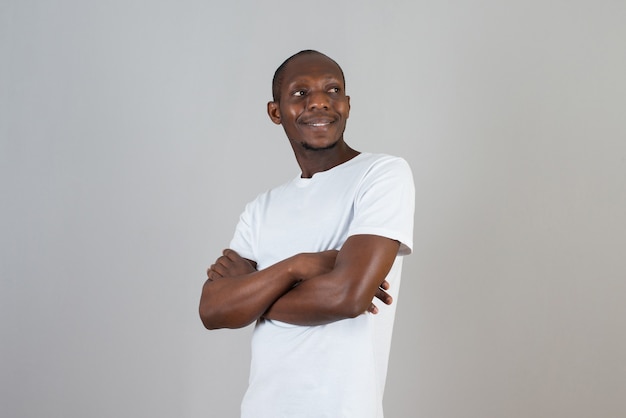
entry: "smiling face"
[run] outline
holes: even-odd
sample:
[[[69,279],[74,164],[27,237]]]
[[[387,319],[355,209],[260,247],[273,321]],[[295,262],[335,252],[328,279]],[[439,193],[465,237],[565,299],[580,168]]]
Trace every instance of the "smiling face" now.
[[[343,136],[350,109],[349,98],[345,93],[345,85],[343,75],[337,64],[329,58],[320,53],[313,53],[296,56],[288,63],[283,71],[279,100],[268,103],[268,113],[273,122],[282,125],[296,153],[303,151],[318,151],[331,149],[344,140]]]

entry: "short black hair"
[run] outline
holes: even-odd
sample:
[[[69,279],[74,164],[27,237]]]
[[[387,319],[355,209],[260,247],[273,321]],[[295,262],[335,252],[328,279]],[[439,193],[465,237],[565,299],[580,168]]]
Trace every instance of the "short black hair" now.
[[[276,70],[273,77],[272,84],[272,94],[274,102],[279,102],[280,98],[282,83],[284,76],[284,72],[288,64],[294,59],[300,56],[305,55],[311,55],[316,54],[327,58],[337,65],[341,73],[342,79],[345,87],[345,77],[342,69],[336,61],[324,54],[320,52],[315,50],[308,49],[306,50],[302,50],[286,59]]]

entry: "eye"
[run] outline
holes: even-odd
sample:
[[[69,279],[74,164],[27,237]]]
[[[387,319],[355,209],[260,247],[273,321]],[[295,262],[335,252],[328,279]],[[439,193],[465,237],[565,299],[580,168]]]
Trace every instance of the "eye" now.
[[[331,93],[338,93],[340,92],[340,88],[338,87],[333,87],[328,90]]]
[[[292,95],[298,97],[302,97],[306,95],[307,93],[307,91],[302,89],[300,89],[293,92]]]

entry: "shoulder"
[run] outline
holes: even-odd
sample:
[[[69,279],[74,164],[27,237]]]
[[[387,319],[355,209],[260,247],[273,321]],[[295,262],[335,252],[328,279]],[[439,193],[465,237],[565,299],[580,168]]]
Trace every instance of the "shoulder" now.
[[[362,161],[364,168],[364,177],[372,177],[379,178],[380,176],[387,177],[391,177],[400,179],[404,179],[412,181],[413,176],[411,168],[407,161],[401,157],[385,154],[374,154],[364,153]]]
[[[246,205],[246,210],[250,211],[250,210],[265,206],[268,202],[277,196],[279,196],[289,192],[292,187],[294,180],[291,180],[279,185],[266,190],[258,194],[250,201]]]
[[[401,167],[410,169],[408,162],[402,157],[387,154],[377,153],[363,153],[358,156],[358,160],[357,164],[363,167],[364,166],[372,168],[386,168]]]

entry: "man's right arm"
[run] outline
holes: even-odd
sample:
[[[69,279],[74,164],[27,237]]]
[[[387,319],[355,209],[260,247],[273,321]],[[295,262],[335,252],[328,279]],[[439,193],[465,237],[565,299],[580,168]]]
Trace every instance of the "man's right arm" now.
[[[337,251],[326,251],[322,253],[308,254],[299,254],[279,262],[258,272],[249,261],[242,258],[232,250],[225,250],[223,254],[209,270],[208,278],[203,287],[199,309],[200,316],[205,327],[209,329],[226,328],[240,328],[248,325],[260,318],[276,300],[295,286],[298,282],[331,271],[334,265]]]

